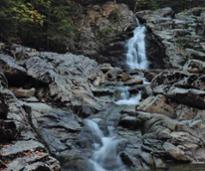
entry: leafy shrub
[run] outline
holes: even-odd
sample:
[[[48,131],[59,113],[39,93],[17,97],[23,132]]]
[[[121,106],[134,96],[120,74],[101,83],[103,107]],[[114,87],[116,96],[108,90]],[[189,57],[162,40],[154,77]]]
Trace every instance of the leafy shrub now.
[[[71,41],[69,40],[75,39],[77,32],[77,28],[74,21],[80,12],[81,8],[78,4],[71,0],[35,0],[0,0],[0,23],[2,27],[0,27],[0,37],[1,41],[16,42],[24,44],[38,48],[42,48],[48,50],[52,48],[56,51],[65,51],[67,47]]]

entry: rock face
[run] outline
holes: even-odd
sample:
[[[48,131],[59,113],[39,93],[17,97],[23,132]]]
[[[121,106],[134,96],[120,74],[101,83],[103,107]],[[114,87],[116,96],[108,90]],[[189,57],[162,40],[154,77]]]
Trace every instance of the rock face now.
[[[119,129],[118,139],[126,140],[126,143],[121,144],[119,148],[121,149],[120,155],[123,162],[127,169],[142,169],[155,167],[163,169],[166,165],[167,161],[177,161],[181,163],[188,162],[205,162],[205,156],[200,152],[204,150],[204,124],[203,120],[205,113],[205,100],[204,65],[203,61],[197,60],[189,60],[184,66],[182,70],[156,70],[141,72],[143,71],[135,71],[129,72],[112,66],[108,64],[99,65],[95,61],[83,56],[68,54],[60,55],[62,54],[43,52],[36,52],[26,58],[20,57],[27,53],[25,50],[17,59],[1,53],[0,63],[2,63],[1,88],[1,128],[2,146],[1,151],[2,163],[8,162],[0,167],[9,169],[15,167],[22,169],[33,170],[41,168],[45,168],[49,170],[58,170],[60,166],[56,159],[50,156],[50,154],[61,161],[61,165],[64,170],[83,170],[88,171],[92,170],[86,159],[91,157],[92,153],[92,143],[97,137],[85,130],[83,126],[85,117],[90,117],[100,121],[100,126],[106,133],[106,125],[110,123]],[[127,91],[134,95],[142,92],[142,101],[138,104],[137,100],[132,106],[117,105],[116,101],[122,98],[122,87],[127,87]],[[147,78],[150,84],[144,84],[142,76],[148,76]],[[14,156],[13,158],[7,161],[10,156]],[[49,151],[48,155],[45,149]],[[5,146],[4,143],[10,144]]]
[[[112,2],[108,2],[101,5],[96,5],[86,8],[86,16],[85,14],[80,22],[79,20],[80,37],[79,44],[78,42],[77,53],[84,54],[95,59],[100,63],[108,62],[116,66],[124,65],[124,56],[126,40],[130,37],[131,31],[136,25],[135,15],[129,9],[125,4],[119,4]]]
[[[1,106],[0,128],[1,135],[0,136],[0,157],[1,155],[0,164],[0,170],[42,170],[59,171],[60,167],[59,162],[48,154],[46,147],[41,143],[39,141],[31,124],[30,125],[29,117],[24,108],[11,91],[7,89],[8,85],[2,72],[1,74],[0,87]]]
[[[137,12],[137,16],[146,21],[146,25],[151,29],[151,31],[155,36],[161,46],[161,53],[164,54],[164,61],[167,66],[177,68],[181,68],[188,59],[198,59],[204,61],[204,19],[203,21],[204,13],[204,8],[197,7],[199,8],[194,8],[186,11],[175,14],[171,8],[166,8],[154,11],[143,11]],[[156,58],[158,56],[153,56]]]

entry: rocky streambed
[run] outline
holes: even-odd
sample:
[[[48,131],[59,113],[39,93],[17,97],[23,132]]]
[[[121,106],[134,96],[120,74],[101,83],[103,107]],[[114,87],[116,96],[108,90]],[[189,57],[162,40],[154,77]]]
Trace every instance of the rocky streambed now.
[[[175,171],[178,169],[188,171],[193,167],[204,170],[205,154],[205,52],[204,8],[196,8],[176,14],[169,7],[155,11],[142,11],[136,14],[147,28],[146,35],[146,44],[147,56],[150,63],[150,70],[127,69],[120,67],[113,67],[109,63],[99,64],[94,60],[82,55],[66,54],[60,54],[48,52],[40,52],[34,49],[16,45],[6,45],[1,42],[0,65],[1,71],[0,82],[0,170],[57,171],[61,169],[67,171],[91,171],[103,169],[111,171],[154,169],[165,169],[175,165],[183,165],[169,169]],[[132,105],[127,105],[117,100],[132,100]],[[154,40],[152,45],[149,40]]]

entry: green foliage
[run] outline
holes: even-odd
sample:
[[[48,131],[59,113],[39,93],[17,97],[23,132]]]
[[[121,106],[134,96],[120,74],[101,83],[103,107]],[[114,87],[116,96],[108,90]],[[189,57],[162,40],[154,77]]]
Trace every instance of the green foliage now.
[[[205,1],[203,0],[168,0],[117,0],[117,2],[126,3],[130,8],[131,9],[135,11],[144,10],[152,10],[165,7],[170,7],[174,9],[177,12],[190,8],[192,8],[198,6],[205,6]]]
[[[158,5],[157,0],[139,0],[136,2],[136,6],[138,10],[142,10],[151,9],[153,10],[159,8],[159,3]]]
[[[119,23],[121,18],[121,14],[119,10],[119,8],[118,10],[117,8],[113,10],[110,15],[110,20],[114,23]]]
[[[45,49],[56,48],[53,50],[62,51],[67,48],[64,46],[67,44],[69,45],[70,40],[75,38],[75,34],[77,34],[77,28],[75,25],[74,19],[78,16],[79,10],[81,10],[80,6],[74,1],[70,0],[0,0],[0,23],[2,27],[0,27],[0,38],[7,41],[11,42],[15,41],[39,48],[41,47]]]
[[[31,3],[27,3],[23,4],[18,4],[13,7],[11,7],[11,10],[10,8],[12,15],[13,13],[13,18],[20,23],[35,23],[33,24],[37,23],[41,25],[43,25],[43,24],[45,17],[45,16],[41,14],[35,9],[34,8]]]
[[[105,40],[109,37],[111,36],[109,35],[112,35],[115,30],[111,27],[113,26],[106,26],[106,27],[102,29],[97,31],[96,35],[98,40],[104,41]]]

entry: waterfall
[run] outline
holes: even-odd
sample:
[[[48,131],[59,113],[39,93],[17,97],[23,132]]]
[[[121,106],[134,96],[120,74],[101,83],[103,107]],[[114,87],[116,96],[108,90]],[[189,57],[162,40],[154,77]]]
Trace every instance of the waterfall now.
[[[127,61],[127,65],[128,65],[130,69],[147,69],[149,64],[148,63],[146,54],[145,41],[145,34],[146,28],[147,27],[139,25],[141,26],[136,27],[134,31],[134,36],[130,39],[128,41],[126,45],[127,49],[127,55],[126,53]]]
[[[137,105],[141,99],[141,92],[140,92],[136,95],[135,96],[131,96],[129,90],[128,91],[129,87],[121,87],[120,89],[121,93],[120,92],[121,96],[120,99],[115,102],[117,105],[129,105],[127,106]]]
[[[119,139],[113,130],[116,129],[107,125],[108,135],[105,135],[103,131],[100,128],[97,121],[92,119],[85,119],[85,126],[91,131],[89,131],[92,136],[94,142],[92,142],[93,151],[89,161],[91,168],[89,171],[127,171],[120,157],[121,148],[119,148],[123,143],[124,140]],[[127,59],[127,63],[130,69],[147,69],[149,64],[148,63],[146,55],[145,40],[145,34],[146,28],[143,26],[138,26],[134,31],[134,36],[128,40],[127,45],[127,53],[126,55]],[[119,98],[118,96],[118,100],[114,103],[118,105],[123,105],[132,106],[136,105],[140,102],[142,94],[139,92],[135,96],[131,95],[129,91],[129,87],[123,86],[115,90],[121,93]],[[143,83],[149,84],[144,78]]]
[[[85,123],[86,125],[84,126],[89,127],[91,133],[96,134],[97,134],[98,137],[100,137],[100,142],[96,142],[93,144],[94,150],[93,154],[89,161],[92,166],[93,170],[91,171],[125,171],[125,169],[121,160],[119,153],[119,148],[120,142],[121,144],[123,140],[118,139],[117,137],[112,130],[114,129],[112,128],[108,128],[109,132],[109,135],[107,136],[106,137],[100,129],[98,125],[95,121],[88,119],[87,119]]]

